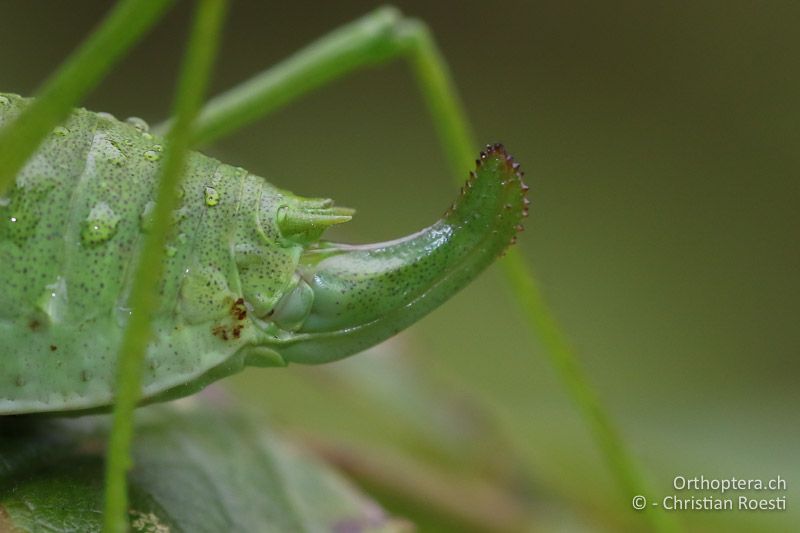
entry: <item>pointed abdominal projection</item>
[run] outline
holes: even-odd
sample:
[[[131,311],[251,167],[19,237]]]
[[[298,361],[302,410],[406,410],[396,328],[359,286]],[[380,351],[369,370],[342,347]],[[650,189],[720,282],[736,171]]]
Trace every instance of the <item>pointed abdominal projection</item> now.
[[[384,340],[421,318],[474,278],[513,242],[528,208],[521,171],[501,145],[488,146],[455,203],[438,222],[417,233],[394,241],[357,247],[318,240],[327,226],[348,221],[354,211],[333,205],[330,200],[302,198],[275,187],[262,178],[196,153],[188,161],[179,204],[169,228],[158,311],[153,317],[154,336],[146,355],[142,394],[143,402],[187,395],[245,366],[282,366],[291,363],[324,363],[353,354]],[[80,109],[46,141],[18,176],[9,196],[0,201],[0,414],[103,408],[113,402],[114,365],[122,331],[131,313],[128,307],[132,271],[145,232],[152,231],[151,215],[161,141],[136,122],[125,123]],[[8,94],[4,120],[25,106],[27,100]]]
[[[285,297],[286,303],[276,311],[276,315],[287,313],[300,318],[291,324],[294,335],[281,342],[268,342],[285,360],[307,363],[331,361],[365,349],[395,334],[428,313],[473,279],[512,243],[521,229],[521,218],[527,215],[526,187],[518,166],[500,145],[493,145],[483,152],[457,200],[438,222],[415,234],[390,242],[359,246],[324,244],[305,250],[298,265],[299,281],[297,287]]]

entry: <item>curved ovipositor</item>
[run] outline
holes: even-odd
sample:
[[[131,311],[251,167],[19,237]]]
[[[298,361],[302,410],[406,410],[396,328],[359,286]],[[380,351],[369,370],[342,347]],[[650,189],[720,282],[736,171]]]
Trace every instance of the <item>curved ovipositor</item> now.
[[[386,339],[431,311],[481,272],[514,240],[528,206],[520,168],[499,144],[483,151],[459,198],[438,222],[415,234],[391,242],[355,246],[319,241],[326,227],[350,220],[353,210],[334,206],[330,200],[302,198],[273,186],[260,177],[194,152],[189,156],[180,202],[168,231],[164,277],[159,288],[160,308],[153,318],[154,336],[147,353],[142,393],[143,402],[184,396],[247,365],[262,366],[327,362],[353,354]],[[77,109],[65,124],[56,129],[22,171],[8,197],[0,199],[0,414],[103,408],[113,402],[115,362],[123,329],[130,314],[127,303],[142,233],[153,230],[150,218],[161,150],[160,140],[147,132],[141,120],[118,121],[111,116]],[[18,113],[28,100],[4,94],[6,103],[0,109],[0,126]]]

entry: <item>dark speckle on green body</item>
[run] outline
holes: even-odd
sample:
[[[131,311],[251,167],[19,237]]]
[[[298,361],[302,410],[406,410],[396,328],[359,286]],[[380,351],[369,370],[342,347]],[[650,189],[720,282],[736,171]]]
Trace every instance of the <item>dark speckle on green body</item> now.
[[[352,210],[333,206],[330,200],[301,198],[273,186],[260,177],[194,152],[188,159],[179,207],[173,215],[164,256],[164,276],[159,289],[159,308],[153,319],[155,335],[147,354],[143,388],[145,401],[186,395],[248,364],[259,366],[325,362],[352,354],[387,338],[433,309],[487,266],[509,244],[526,209],[520,173],[501,147],[491,147],[459,200],[441,221],[417,234],[394,242],[358,247],[321,243],[317,240],[327,226],[349,220]],[[65,123],[55,129],[19,174],[13,189],[0,202],[0,414],[100,408],[112,404],[115,362],[123,327],[130,315],[127,303],[143,232],[151,231],[155,183],[163,147],[140,118],[119,122],[111,116],[77,109]],[[17,114],[29,100],[8,94],[0,96],[0,128]]]

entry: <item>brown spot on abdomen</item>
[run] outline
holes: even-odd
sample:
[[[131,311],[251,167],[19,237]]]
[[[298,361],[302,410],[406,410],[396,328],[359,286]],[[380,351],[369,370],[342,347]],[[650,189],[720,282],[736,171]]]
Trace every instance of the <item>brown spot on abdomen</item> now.
[[[217,325],[212,328],[212,334],[217,337],[225,341],[229,340],[227,329],[222,325]]]
[[[245,319],[247,315],[247,310],[243,298],[239,298],[232,304],[231,309],[231,314],[233,318],[240,321]]]

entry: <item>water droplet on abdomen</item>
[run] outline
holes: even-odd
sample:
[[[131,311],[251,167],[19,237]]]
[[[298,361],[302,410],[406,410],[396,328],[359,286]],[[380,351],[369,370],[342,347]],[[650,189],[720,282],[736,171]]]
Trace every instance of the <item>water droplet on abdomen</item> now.
[[[94,245],[102,243],[112,238],[116,232],[117,226],[120,219],[107,203],[101,202],[93,207],[84,223],[81,235],[83,243],[89,245]]]
[[[117,323],[120,328],[124,328],[126,325],[132,313],[131,308],[125,307],[116,307],[115,312],[116,319]]]
[[[215,188],[211,187],[206,187],[204,192],[205,202],[207,206],[212,207],[218,205],[220,198],[220,194]]]
[[[141,132],[149,132],[149,126],[147,122],[142,119],[138,117],[133,116],[128,118],[124,121],[128,124],[132,126]]]
[[[143,211],[140,216],[140,222],[142,231],[148,232],[152,228],[154,215],[155,202],[151,200],[146,203]]]

